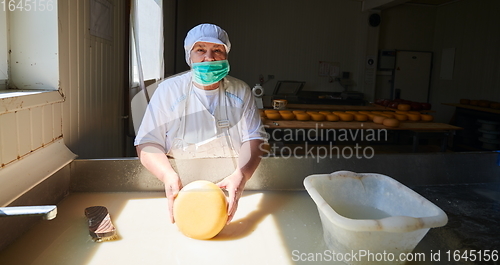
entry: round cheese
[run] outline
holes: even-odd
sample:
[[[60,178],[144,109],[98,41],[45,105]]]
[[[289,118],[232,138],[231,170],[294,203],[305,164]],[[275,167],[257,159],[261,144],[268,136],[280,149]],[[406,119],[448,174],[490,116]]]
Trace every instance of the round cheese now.
[[[358,114],[354,114],[354,117],[355,121],[359,121],[361,122],[368,121],[369,117],[369,116],[365,114],[361,114],[357,113]]]
[[[335,114],[339,116],[341,121],[353,121],[354,119],[354,115],[349,113],[337,113],[339,114]]]
[[[281,115],[281,117],[285,120],[294,120],[295,118],[295,114],[294,114],[291,112],[288,113],[284,112],[279,114]]]
[[[399,127],[400,123],[399,120],[391,118],[388,118],[383,120],[383,125],[390,127]]]
[[[336,121],[340,120],[339,116],[338,116],[334,114],[328,114],[327,116],[326,114],[326,119],[329,121]]]
[[[325,115],[318,113],[310,113],[310,115],[312,119],[312,120],[317,121],[321,121],[325,120]]]
[[[227,221],[228,216],[227,211],[227,201],[223,192],[218,186],[211,182],[203,180],[191,182],[180,190],[174,202],[173,209],[174,218],[178,228],[183,234],[189,237],[202,240],[209,239],[217,235],[224,227]]]
[[[383,124],[383,122],[385,119],[389,119],[385,116],[383,116],[375,115],[373,119],[373,122],[377,124]]]
[[[391,119],[395,117],[393,113],[389,113],[385,112],[379,115],[384,116],[388,118],[392,118]]]
[[[399,104],[397,107],[398,110],[405,111],[409,111],[411,108],[412,107],[408,104]]]
[[[419,121],[421,120],[421,116],[420,114],[416,114],[410,113],[406,116],[408,116],[408,120],[413,121]]]
[[[311,119],[311,116],[309,114],[305,113],[296,113],[295,115],[297,120],[302,121],[306,121]]]
[[[408,116],[405,114],[394,114],[395,118],[400,121],[404,121],[408,120]]]
[[[264,113],[268,114],[266,113],[279,113],[279,111],[274,109],[265,109],[264,112]]]
[[[422,121],[433,121],[433,116],[428,114],[421,114],[420,116]]]
[[[280,113],[276,112],[277,113],[266,113],[267,118],[271,120],[277,120],[281,119],[281,117]]]

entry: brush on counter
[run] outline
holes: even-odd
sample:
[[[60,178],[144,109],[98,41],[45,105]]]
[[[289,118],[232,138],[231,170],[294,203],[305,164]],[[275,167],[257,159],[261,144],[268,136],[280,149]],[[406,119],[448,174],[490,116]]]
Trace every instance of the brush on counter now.
[[[118,237],[116,230],[112,222],[108,211],[106,207],[102,206],[93,206],[85,209],[85,215],[88,220],[89,233],[92,238],[95,242],[111,241],[117,239]]]

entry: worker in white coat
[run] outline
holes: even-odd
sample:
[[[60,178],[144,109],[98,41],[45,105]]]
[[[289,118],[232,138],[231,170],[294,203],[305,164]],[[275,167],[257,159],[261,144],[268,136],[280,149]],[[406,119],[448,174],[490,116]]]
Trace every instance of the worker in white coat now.
[[[211,24],[201,24],[188,31],[184,44],[186,61],[192,70],[167,79],[160,83],[151,99],[136,137],[135,144],[141,163],[164,184],[172,223],[175,222],[173,215],[173,202],[182,186],[181,176],[173,169],[168,159],[169,156],[178,159],[228,157],[237,157],[237,166],[233,173],[223,179],[216,185],[228,191],[228,223],[230,222],[238,206],[238,202],[246,183],[251,177],[260,162],[263,152],[261,147],[266,138],[251,90],[246,83],[228,75],[229,63],[227,59],[231,46],[227,33],[218,26]]]

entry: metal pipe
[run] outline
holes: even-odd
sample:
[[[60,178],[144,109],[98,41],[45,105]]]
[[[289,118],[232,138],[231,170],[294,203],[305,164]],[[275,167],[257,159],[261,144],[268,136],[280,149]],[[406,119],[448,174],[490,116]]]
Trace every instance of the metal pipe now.
[[[44,220],[51,220],[55,218],[57,214],[57,207],[54,205],[45,205],[43,206],[22,206],[4,207],[0,207],[0,217],[26,216],[42,216]]]

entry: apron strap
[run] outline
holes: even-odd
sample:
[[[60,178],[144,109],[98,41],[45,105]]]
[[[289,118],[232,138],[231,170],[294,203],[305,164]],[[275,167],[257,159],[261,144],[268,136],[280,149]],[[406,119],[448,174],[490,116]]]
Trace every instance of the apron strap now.
[[[235,170],[237,167],[237,162],[234,154],[235,150],[233,142],[229,131],[230,123],[228,118],[227,111],[229,105],[228,100],[226,93],[226,89],[224,85],[224,79],[220,82],[219,93],[219,119],[217,123],[218,130],[221,129],[226,137],[227,144],[229,148],[230,156],[232,160],[234,168]],[[222,110],[223,104],[224,101],[224,110]]]

